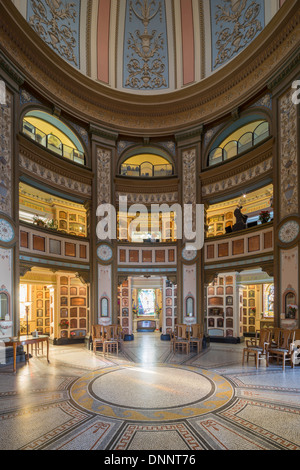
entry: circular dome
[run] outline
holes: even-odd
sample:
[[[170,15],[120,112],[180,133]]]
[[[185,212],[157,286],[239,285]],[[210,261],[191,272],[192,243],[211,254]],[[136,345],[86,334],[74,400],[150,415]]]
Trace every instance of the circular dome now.
[[[85,0],[22,0],[12,0],[32,28],[50,48],[72,66],[94,80],[111,88],[129,93],[158,94],[175,91],[198,82],[214,73],[243,51],[260,33],[275,14],[279,3],[262,0],[180,0],[176,2],[172,0]]]

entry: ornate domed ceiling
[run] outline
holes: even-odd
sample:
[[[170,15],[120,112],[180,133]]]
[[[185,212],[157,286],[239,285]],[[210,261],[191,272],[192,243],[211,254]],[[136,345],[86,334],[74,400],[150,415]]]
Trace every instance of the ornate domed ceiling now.
[[[198,82],[214,73],[234,58],[256,38],[282,5],[285,0],[12,0],[15,5],[40,37],[59,55],[67,62],[85,75],[111,88],[131,93],[156,94],[175,91]]]

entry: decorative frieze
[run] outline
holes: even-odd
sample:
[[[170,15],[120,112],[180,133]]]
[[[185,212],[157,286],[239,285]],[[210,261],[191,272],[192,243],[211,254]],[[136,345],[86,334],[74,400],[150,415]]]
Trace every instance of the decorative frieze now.
[[[273,167],[273,157],[269,157],[269,158],[246,170],[226,178],[209,184],[204,184],[202,187],[202,196],[204,197],[233,188],[236,186],[243,185],[251,181],[252,180],[264,175],[267,172],[271,171]]]
[[[11,197],[12,193],[12,109],[13,97],[6,89],[6,99],[4,104],[0,104],[0,211],[9,216],[12,216],[12,201]]]
[[[72,65],[79,66],[79,23],[80,1],[74,2],[64,2],[54,1],[50,2],[42,0],[29,0],[28,11],[28,15],[27,19],[30,25],[36,32],[51,48]]]
[[[178,193],[176,192],[158,193],[154,194],[136,193],[126,193],[116,192],[116,202],[119,202],[119,198],[126,196],[128,203],[132,203],[151,204],[168,203],[172,204],[178,202]]]
[[[79,193],[84,196],[91,197],[91,185],[89,185],[66,176],[53,171],[34,161],[30,159],[26,156],[20,152],[19,161],[20,167],[42,180],[48,183],[58,186],[62,187],[62,189],[67,189]]]
[[[98,148],[97,151],[97,197],[98,205],[111,203],[111,151],[106,149]]]
[[[292,98],[293,89],[289,89],[279,100],[279,115],[280,143],[279,148],[280,176],[280,219],[298,213],[298,193],[299,182],[297,160],[297,106],[293,103]]]
[[[194,147],[193,149],[185,150],[182,155],[183,177],[183,204],[194,204],[196,201],[196,150]]]

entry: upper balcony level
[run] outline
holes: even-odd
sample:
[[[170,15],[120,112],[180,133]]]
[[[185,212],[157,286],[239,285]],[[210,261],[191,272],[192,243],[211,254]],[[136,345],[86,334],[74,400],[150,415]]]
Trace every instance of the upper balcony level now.
[[[167,178],[175,176],[175,166],[172,157],[165,151],[157,147],[139,147],[134,147],[125,153],[120,159],[120,160],[117,172],[119,177],[124,177],[138,179],[151,179]]]
[[[43,147],[61,157],[83,166],[86,164],[86,157],[83,146],[79,139],[71,129],[63,122],[59,119],[43,111],[37,110],[33,110],[28,112],[27,112],[22,121],[22,133],[24,135]]]
[[[265,140],[270,136],[269,125],[267,121],[264,121],[257,123],[257,121],[248,125],[244,126],[224,140],[219,146],[214,148],[209,152],[208,161],[208,165],[209,167],[226,161],[248,151]],[[256,126],[253,131],[251,130],[253,126]]]

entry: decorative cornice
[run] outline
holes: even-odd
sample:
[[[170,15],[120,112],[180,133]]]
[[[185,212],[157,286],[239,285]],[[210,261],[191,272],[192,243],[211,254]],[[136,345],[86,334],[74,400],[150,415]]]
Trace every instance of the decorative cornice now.
[[[267,85],[268,89],[272,91],[291,73],[298,67],[299,67],[300,59],[300,52],[298,49],[292,56],[290,60],[286,66],[280,68],[280,71],[277,71],[274,75],[269,81]]]
[[[18,86],[22,86],[25,80],[22,74],[20,74],[13,64],[8,60],[5,57],[1,51],[0,52],[0,68],[7,73],[7,74]]]
[[[175,139],[177,143],[182,142],[189,139],[194,138],[196,137],[200,139],[203,133],[204,127],[203,125],[200,126],[196,128],[190,129],[189,129],[183,132],[175,134]]]
[[[300,8],[298,0],[290,0],[283,5],[279,11],[254,41],[232,61],[200,82],[175,92],[157,95],[144,95],[132,94],[112,89],[92,80],[64,61],[39,38],[11,2],[0,0],[1,9],[0,22],[0,43],[3,51],[26,78],[27,82],[51,101],[70,113],[88,122],[94,122],[131,135],[140,133],[144,135],[162,135],[195,125],[201,121],[207,123],[219,118],[255,96],[273,78],[276,71],[289,67],[290,58],[299,46],[300,36]]]
[[[109,130],[99,128],[91,125],[89,131],[90,134],[93,135],[106,139],[110,140],[111,141],[116,142],[118,138],[118,133],[114,133],[109,131]]]

